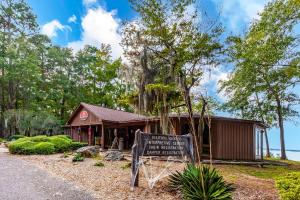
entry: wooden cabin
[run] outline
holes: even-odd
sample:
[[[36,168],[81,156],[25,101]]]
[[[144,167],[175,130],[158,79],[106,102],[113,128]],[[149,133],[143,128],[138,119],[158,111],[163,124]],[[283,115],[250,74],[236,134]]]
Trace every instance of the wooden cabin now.
[[[65,127],[65,133],[71,136],[75,141],[86,142],[90,145],[100,145],[102,149],[107,149],[111,147],[115,133],[121,139],[124,145],[124,149],[130,150],[134,141],[135,131],[139,129],[148,133],[160,134],[159,118],[152,117],[116,110],[106,108],[85,103],[81,103],[75,110],[70,117]],[[206,122],[202,136],[202,158],[208,158],[211,150],[213,159],[228,160],[251,160],[262,159],[263,145],[263,129],[266,127],[260,121],[247,120],[223,117],[210,116],[211,124],[210,131]],[[189,134],[188,114],[170,114],[171,127],[170,134]],[[194,116],[197,127],[200,115],[196,114]],[[209,137],[211,133],[211,149],[209,143]],[[206,117],[204,121],[209,121]]]

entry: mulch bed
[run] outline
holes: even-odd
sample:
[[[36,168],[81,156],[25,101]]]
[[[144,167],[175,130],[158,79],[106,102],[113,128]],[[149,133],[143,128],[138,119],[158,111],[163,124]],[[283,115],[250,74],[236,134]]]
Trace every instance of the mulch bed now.
[[[41,168],[46,170],[52,174],[72,182],[90,192],[97,199],[115,199],[156,200],[160,199],[167,200],[172,200],[181,199],[175,194],[169,192],[167,188],[167,178],[158,181],[155,185],[153,189],[150,189],[147,182],[144,177],[142,171],[140,175],[139,187],[132,192],[129,187],[131,168],[121,169],[130,161],[110,161],[100,160],[104,163],[104,167],[97,167],[93,165],[98,161],[92,158],[86,158],[84,162],[72,163],[72,156],[64,158],[63,154],[54,154],[56,155],[40,156],[35,155],[29,156],[17,156]],[[243,174],[234,174],[236,179],[232,180],[225,178],[228,182],[233,183],[236,188],[234,195],[234,199],[239,200],[279,200],[277,191],[272,180],[261,179]],[[171,168],[173,171],[178,170],[183,168],[184,164],[174,163]],[[161,161],[155,161],[155,165],[165,165],[165,162]]]

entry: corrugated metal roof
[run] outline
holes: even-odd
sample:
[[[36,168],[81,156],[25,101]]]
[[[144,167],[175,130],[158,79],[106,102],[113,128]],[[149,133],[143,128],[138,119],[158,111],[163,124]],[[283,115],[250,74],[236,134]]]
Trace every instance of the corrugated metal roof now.
[[[92,113],[101,120],[103,121],[107,121],[119,123],[124,123],[136,121],[144,121],[159,120],[159,118],[157,117],[149,117],[142,115],[123,111],[111,109],[103,107],[85,103],[80,103],[80,104],[77,108],[72,114],[70,118],[67,123],[67,124],[71,124],[70,123],[73,118],[77,113],[80,107],[84,107]],[[253,120],[240,119],[234,118],[215,116],[211,116],[212,119],[224,120],[233,121],[247,122],[256,124],[261,126],[266,127],[262,122]],[[186,113],[176,114],[178,113],[171,113],[169,118],[188,118],[189,115]],[[198,118],[201,116],[197,113],[195,113],[193,117]]]
[[[258,124],[261,125],[265,126],[267,125],[262,125],[264,124],[260,121],[256,120],[252,120],[239,118],[225,117],[221,116],[217,116],[213,115],[214,116],[208,116],[212,119],[222,120],[235,121],[245,122]],[[169,114],[169,117],[174,118],[188,118],[189,116],[189,114],[187,113],[173,113]],[[194,118],[199,118],[200,116],[200,114],[199,113],[195,113],[193,114]],[[206,116],[205,114],[204,118],[208,118],[207,114]]]

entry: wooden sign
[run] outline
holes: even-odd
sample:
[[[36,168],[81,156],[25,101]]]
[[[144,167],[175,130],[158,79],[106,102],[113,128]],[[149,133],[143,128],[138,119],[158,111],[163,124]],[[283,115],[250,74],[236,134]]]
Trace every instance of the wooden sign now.
[[[161,157],[168,156],[172,156],[181,157],[188,156],[192,162],[194,162],[193,147],[193,142],[191,134],[183,135],[163,135],[144,133],[139,130],[137,130],[135,134],[135,140],[134,144],[132,148],[132,165],[131,184],[131,188],[138,185],[138,180],[139,156],[157,156]]]

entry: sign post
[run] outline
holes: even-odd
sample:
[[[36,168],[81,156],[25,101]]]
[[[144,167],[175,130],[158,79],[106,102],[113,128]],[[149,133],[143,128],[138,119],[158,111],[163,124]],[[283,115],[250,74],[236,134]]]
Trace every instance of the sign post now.
[[[194,156],[192,134],[182,135],[163,135],[144,133],[139,130],[137,130],[135,134],[135,139],[134,144],[132,148],[132,160],[131,183],[131,189],[133,190],[134,187],[138,186],[139,172],[139,156],[157,156],[161,157],[168,156],[188,156],[193,164],[194,162]]]

